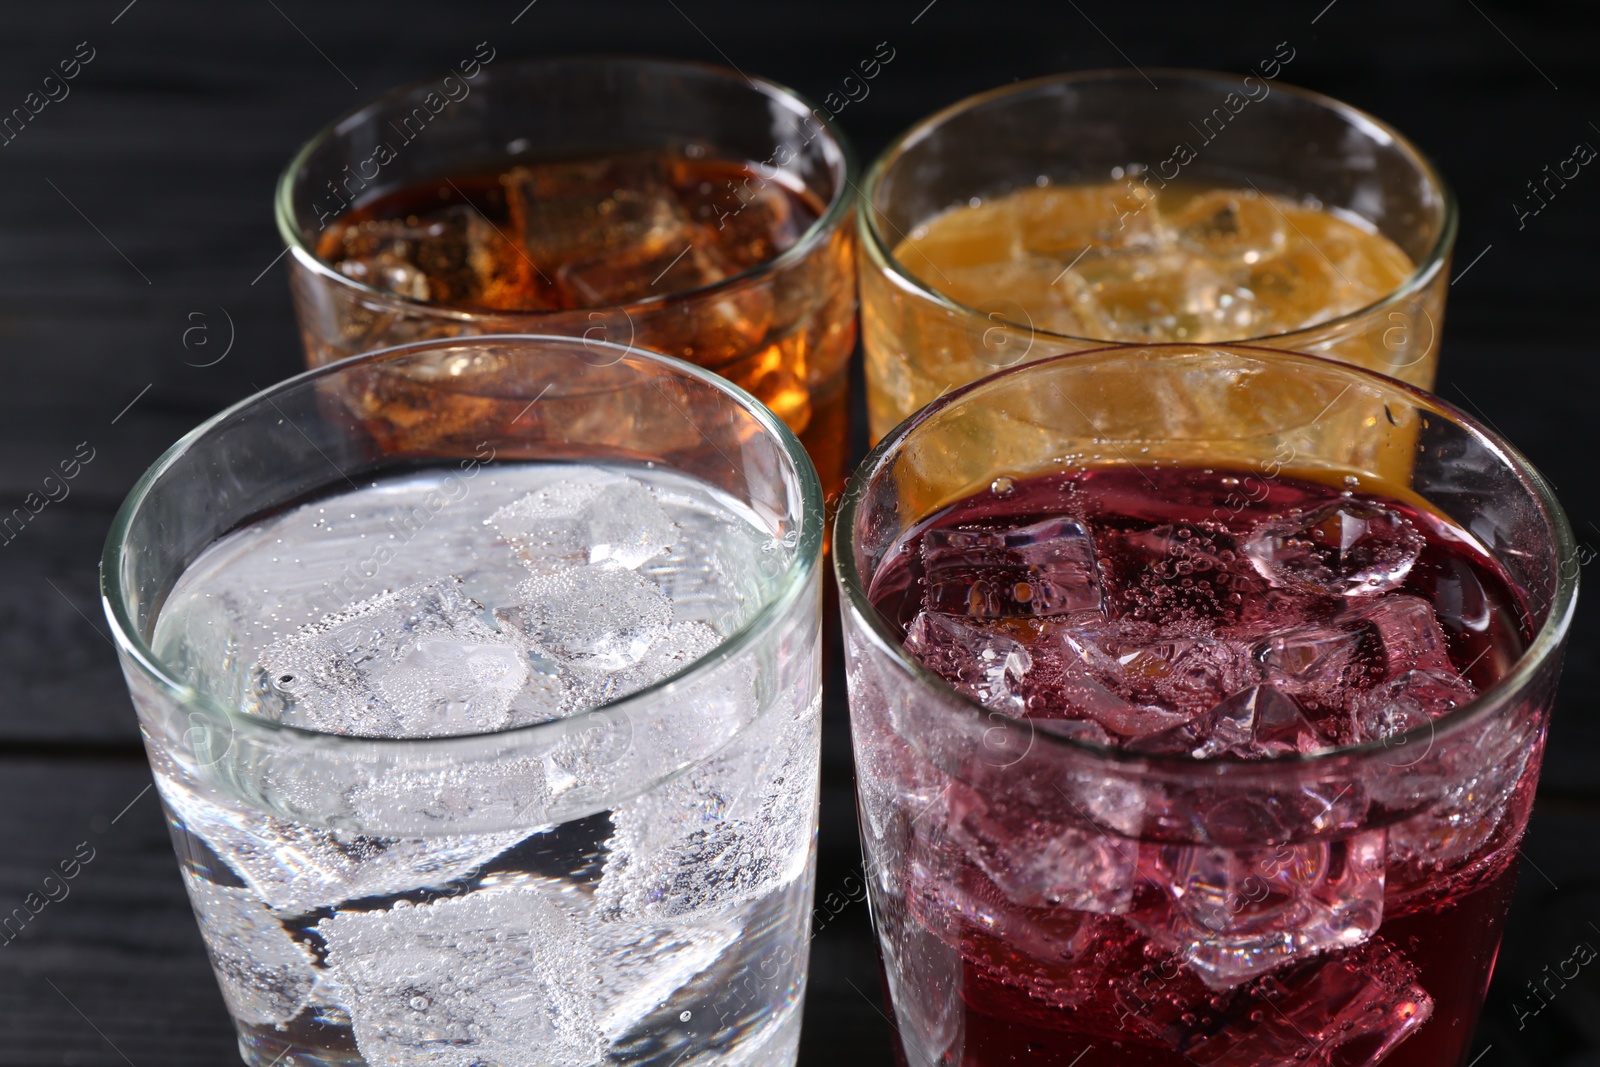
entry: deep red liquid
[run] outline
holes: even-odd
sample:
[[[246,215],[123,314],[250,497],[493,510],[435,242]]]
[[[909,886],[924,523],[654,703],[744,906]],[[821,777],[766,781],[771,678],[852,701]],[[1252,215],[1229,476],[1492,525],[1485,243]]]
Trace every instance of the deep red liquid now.
[[[1299,960],[1220,992],[1206,989],[1186,966],[1120,915],[1017,905],[972,861],[953,859],[943,831],[929,819],[913,825],[899,878],[905,901],[879,901],[880,930],[915,928],[940,937],[959,957],[960,1051],[936,1061],[982,1067],[999,1064],[1248,1067],[1267,1062],[1341,1065],[1371,1062],[1373,1042],[1322,1045],[1306,1059],[1260,1059],[1259,1054],[1218,1052],[1230,1027],[1243,1033],[1292,1009],[1296,990],[1322,990],[1315,975],[1332,963],[1420,987],[1431,1000],[1431,1015],[1382,1060],[1390,1067],[1452,1067],[1463,1064],[1497,951],[1515,875],[1515,845],[1527,820],[1538,763],[1535,751],[1494,826],[1465,853],[1422,868],[1388,863],[1381,926],[1364,944]],[[922,608],[928,588],[919,547],[930,529],[1016,527],[1063,514],[1086,521],[1099,546],[1107,601],[1113,615],[1151,607],[1139,578],[1148,561],[1117,556],[1118,535],[1184,521],[1243,536],[1266,517],[1340,498],[1341,489],[1294,477],[1176,468],[1109,468],[1016,483],[962,501],[912,530],[871,582],[870,596],[887,618],[904,628]],[[1397,500],[1367,496],[1406,517],[1426,542],[1399,592],[1429,600],[1447,637],[1451,665],[1481,692],[1505,674],[1526,648],[1525,611],[1510,579],[1472,537],[1435,514]],[[1051,959],[951,910],[958,897],[1030,930],[1057,949]],[[1196,605],[1180,597],[1154,605],[1164,623]],[[1141,871],[1153,868],[1154,845],[1130,841]],[[936,1002],[952,977],[928,978],[923,1000]],[[901,1063],[926,1063],[932,1057],[898,1048]],[[1190,1037],[1164,1040],[1156,1033],[1165,1025]]]

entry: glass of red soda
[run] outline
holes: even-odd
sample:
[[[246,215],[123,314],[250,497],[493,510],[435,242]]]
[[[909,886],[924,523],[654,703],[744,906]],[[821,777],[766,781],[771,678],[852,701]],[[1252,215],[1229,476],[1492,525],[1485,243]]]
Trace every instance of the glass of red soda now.
[[[1577,587],[1573,534],[1547,483],[1507,441],[1432,395],[1356,367],[1295,354],[1241,347],[1161,346],[1101,349],[1019,365],[944,396],[887,436],[855,473],[837,521],[835,561],[842,597],[861,824],[874,919],[902,1065],[1119,1065],[1444,1067],[1463,1064],[1502,934]]]

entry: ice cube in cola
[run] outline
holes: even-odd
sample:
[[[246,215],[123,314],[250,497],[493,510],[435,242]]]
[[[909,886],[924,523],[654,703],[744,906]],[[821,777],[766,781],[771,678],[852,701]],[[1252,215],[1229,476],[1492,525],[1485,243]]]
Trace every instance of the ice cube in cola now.
[[[1482,993],[1459,981],[1495,952],[1526,795],[1527,751],[1506,755],[1495,774],[1452,789],[1419,814],[1395,823],[1381,797],[1308,787],[1292,798],[1190,787],[1106,796],[1107,782],[1060,782],[1031,794],[1013,778],[964,781],[913,747],[919,779],[945,782],[904,849],[902,926],[937,936],[959,962],[964,1064],[1070,1064],[1092,1046],[1103,1062],[1245,1066],[1456,1063]],[[1292,759],[1363,741],[1393,744],[1396,782],[1427,745],[1410,734],[1471,699],[1507,673],[1528,639],[1515,586],[1470,532],[1393,494],[1283,473],[1253,502],[1233,491],[1243,473],[1217,469],[1108,467],[1014,481],[1008,478],[912,527],[870,583],[869,598],[904,635],[904,649],[954,687],[1023,728],[1149,756],[1190,761]],[[907,1064],[956,1062],[905,1043],[899,1051]],[[915,970],[890,977],[896,989],[920,980]]]
[[[844,479],[846,363],[854,340],[853,309],[839,299],[854,291],[829,275],[839,256],[825,251],[820,267],[704,293],[764,266],[798,246],[827,208],[789,177],[755,161],[720,156],[701,143],[675,148],[609,153],[566,159],[506,161],[498,170],[449,173],[361,200],[320,232],[315,253],[333,269],[356,282],[414,301],[471,313],[496,327],[475,332],[569,333],[662,351],[712,369],[752,392],[800,435],[833,492]],[[371,323],[372,332],[353,349],[348,335],[327,359],[414,339],[403,316],[383,315]],[[536,324],[503,313],[547,312]]]

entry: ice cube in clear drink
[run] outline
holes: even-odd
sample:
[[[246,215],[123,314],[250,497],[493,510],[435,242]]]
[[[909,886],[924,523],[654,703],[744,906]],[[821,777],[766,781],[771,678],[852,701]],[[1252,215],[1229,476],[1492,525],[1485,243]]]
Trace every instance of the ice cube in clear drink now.
[[[658,921],[701,915],[759,897],[801,876],[808,860],[818,754],[814,723],[820,711],[820,697],[795,713],[776,707],[749,726],[726,748],[652,791],[617,807],[611,815],[615,826],[605,867],[594,900],[606,921]]]
[[[291,916],[352,900],[444,886],[466,876],[526,836],[525,830],[469,835],[440,835],[412,838],[381,837],[323,828],[262,813],[243,821],[235,811],[181,786],[162,784],[162,797],[186,830],[203,840],[261,900],[278,915]],[[529,790],[523,784],[516,795],[525,796]],[[434,786],[435,799],[444,790]]]
[[[358,1050],[369,1063],[425,1062],[440,1067],[471,1067],[488,1062],[586,1067],[604,1056],[605,1045],[589,996],[596,979],[593,955],[577,927],[540,885],[476,891],[416,905],[403,900],[386,909],[366,911],[343,910],[314,927],[327,945],[328,964],[339,972]]]
[[[278,639],[260,655],[256,669],[256,690],[261,710],[296,725],[326,732],[364,736],[413,737],[487,732],[505,727],[531,675],[529,662],[517,642],[485,622],[486,608],[463,592],[459,578],[425,581],[376,596]]]
[[[319,975],[311,949],[292,938],[281,923],[252,891],[243,887],[219,885],[186,871],[184,880],[225,1001],[234,1017],[244,1022],[261,1025],[277,1025],[294,1018],[308,1004]]]
[[[682,533],[645,485],[624,476],[577,483],[563,480],[529,494],[493,513],[487,521],[530,568],[541,574],[572,565],[610,561],[632,570],[670,550]]]
[[[517,605],[498,610],[496,615],[505,626],[568,667],[592,672],[611,672],[637,665],[662,637],[673,618],[672,603],[653,580],[612,560],[568,568],[529,578],[516,592]]]

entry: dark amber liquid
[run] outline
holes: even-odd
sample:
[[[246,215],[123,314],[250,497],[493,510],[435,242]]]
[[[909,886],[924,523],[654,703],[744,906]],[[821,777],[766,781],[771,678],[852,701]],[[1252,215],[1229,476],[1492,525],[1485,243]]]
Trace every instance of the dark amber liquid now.
[[[361,201],[330,225],[317,242],[317,255],[347,277],[410,299],[481,313],[499,329],[501,313],[551,313],[537,327],[664,352],[716,371],[753,393],[798,433],[816,465],[830,500],[844,484],[848,448],[847,363],[856,336],[848,233],[835,234],[809,253],[807,266],[761,278],[758,269],[800,242],[826,209],[810,192],[758,172],[754,164],[682,151],[628,153],[532,163],[454,175],[391,190]]]

